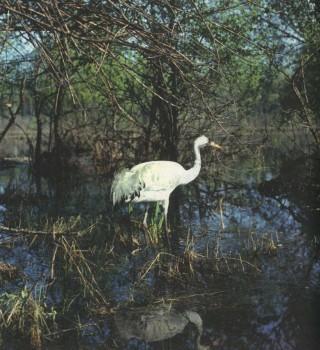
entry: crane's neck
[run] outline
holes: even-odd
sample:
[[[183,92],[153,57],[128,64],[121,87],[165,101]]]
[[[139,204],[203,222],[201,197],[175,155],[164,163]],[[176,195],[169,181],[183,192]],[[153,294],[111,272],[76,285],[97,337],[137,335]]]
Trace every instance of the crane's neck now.
[[[201,165],[201,159],[200,148],[199,146],[195,144],[194,147],[195,158],[194,167],[197,166],[199,167],[199,171],[200,171]]]
[[[183,184],[186,184],[194,180],[198,175],[200,171],[201,167],[201,157],[200,150],[198,145],[194,145],[195,161],[193,167],[186,171],[185,174],[183,181]]]
[[[203,323],[201,318],[199,314],[196,312],[190,310],[186,310],[185,313],[186,316],[189,321],[194,324],[197,329],[198,333],[196,340],[196,349],[199,350],[209,350],[209,347],[203,345],[202,346],[200,342],[203,331]]]

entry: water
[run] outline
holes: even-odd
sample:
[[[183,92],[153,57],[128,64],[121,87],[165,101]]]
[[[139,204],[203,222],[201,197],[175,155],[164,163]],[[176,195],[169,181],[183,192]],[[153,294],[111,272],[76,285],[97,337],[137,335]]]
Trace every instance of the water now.
[[[37,229],[45,227],[46,220],[60,220],[65,217],[71,232],[76,231],[84,222],[88,227],[93,222],[94,228],[79,235],[53,238],[39,235],[2,231],[0,235],[1,262],[19,269],[18,277],[5,280],[0,285],[0,293],[16,293],[27,287],[34,299],[43,301],[48,309],[53,308],[57,311],[55,335],[50,321],[45,331],[48,341],[43,343],[43,348],[64,349],[71,348],[96,349],[100,348],[147,349],[196,349],[198,329],[191,323],[181,332],[170,338],[155,342],[138,339],[120,339],[119,331],[113,321],[113,315],[120,310],[131,310],[128,319],[149,320],[152,306],[165,302],[184,312],[191,310],[201,316],[203,327],[200,343],[212,349],[318,349],[320,342],[320,291],[319,226],[308,224],[318,220],[318,209],[307,202],[312,196],[306,193],[303,200],[294,193],[276,191],[276,187],[269,193],[262,191],[261,183],[277,178],[281,170],[265,157],[263,167],[235,162],[232,166],[234,171],[216,181],[200,178],[193,184],[186,187],[180,194],[179,221],[173,221],[169,249],[164,238],[154,245],[147,245],[140,223],[143,218],[142,207],[135,207],[130,219],[125,208],[115,213],[111,210],[108,190],[111,182],[95,175],[85,176],[68,188],[48,187],[44,181],[45,199],[36,197],[31,201],[24,197],[16,202],[4,197],[0,208],[1,224],[7,226],[9,221],[26,228],[32,222],[41,221]],[[1,195],[5,195],[9,183],[12,188],[22,190],[34,188],[34,184],[28,180],[26,167],[16,167],[15,172],[2,170],[0,180]],[[4,349],[22,348],[5,338]],[[318,183],[313,183],[313,190],[319,190]],[[292,180],[287,176],[286,184]]]

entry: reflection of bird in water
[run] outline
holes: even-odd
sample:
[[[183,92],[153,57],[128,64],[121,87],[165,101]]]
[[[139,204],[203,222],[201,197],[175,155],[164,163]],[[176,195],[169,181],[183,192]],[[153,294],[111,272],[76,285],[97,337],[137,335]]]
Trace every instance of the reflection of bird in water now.
[[[200,339],[203,331],[202,320],[200,316],[197,312],[189,310],[179,311],[166,304],[152,308],[138,308],[119,311],[115,316],[115,324],[121,336],[126,339],[135,338],[141,339],[147,341],[159,341],[168,339],[182,332],[189,322],[194,324],[198,331],[196,347],[199,350],[206,350],[210,348],[200,344]]]
[[[221,147],[213,142],[210,142],[206,136],[200,136],[195,140],[194,144],[195,160],[194,165],[191,169],[186,170],[178,163],[170,161],[152,161],[139,164],[130,169],[126,169],[115,175],[111,190],[114,205],[121,202],[160,202],[164,209],[165,219],[165,228],[168,232],[167,216],[169,204],[169,197],[171,193],[177,186],[187,184],[196,178],[200,172],[201,164],[201,160],[200,149],[205,146],[209,146],[221,149]],[[147,222],[148,205],[143,223],[146,228]]]

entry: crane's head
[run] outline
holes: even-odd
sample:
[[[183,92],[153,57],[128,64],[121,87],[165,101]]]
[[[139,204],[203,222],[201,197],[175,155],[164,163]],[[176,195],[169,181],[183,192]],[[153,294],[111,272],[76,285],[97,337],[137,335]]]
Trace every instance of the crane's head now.
[[[201,148],[205,146],[210,146],[214,148],[221,149],[223,148],[219,145],[211,141],[205,136],[199,136],[195,141],[195,147],[199,147]]]

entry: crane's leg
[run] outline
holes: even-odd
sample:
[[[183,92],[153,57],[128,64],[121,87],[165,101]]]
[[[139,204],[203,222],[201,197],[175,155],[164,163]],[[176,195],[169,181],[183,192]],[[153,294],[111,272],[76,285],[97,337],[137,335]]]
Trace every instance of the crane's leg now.
[[[149,208],[149,202],[146,206],[145,214],[144,216],[143,225],[146,230],[148,228],[147,221],[148,214]]]
[[[149,203],[147,203],[145,207],[145,213],[143,223],[143,230],[146,243],[147,246],[150,245],[150,239],[149,237],[150,233],[148,227],[147,220],[149,208]]]
[[[169,236],[170,230],[168,226],[168,218],[167,218],[169,203],[169,198],[168,198],[162,202],[162,205],[164,209],[164,212],[165,228],[166,237],[167,241],[168,247],[171,251],[170,237]]]
[[[169,199],[162,201],[162,205],[164,209],[165,221],[165,229],[166,233],[169,233],[170,231],[168,226],[168,222],[167,218],[169,203]]]

